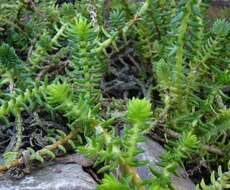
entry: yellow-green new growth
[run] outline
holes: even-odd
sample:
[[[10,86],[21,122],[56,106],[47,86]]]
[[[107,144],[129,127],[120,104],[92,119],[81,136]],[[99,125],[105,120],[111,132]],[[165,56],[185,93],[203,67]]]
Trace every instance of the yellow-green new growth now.
[[[59,84],[52,85],[47,87],[47,91],[46,92],[48,96],[46,96],[46,98],[49,104],[53,106],[56,106],[64,103],[65,102],[69,101],[70,99],[71,92],[68,84],[66,83],[60,84],[62,83],[57,83]]]
[[[129,101],[128,106],[128,110],[127,117],[130,123],[131,122],[132,124],[143,123],[144,123],[149,120],[151,115],[152,115],[151,109],[151,105],[149,101],[146,99],[133,99]]]

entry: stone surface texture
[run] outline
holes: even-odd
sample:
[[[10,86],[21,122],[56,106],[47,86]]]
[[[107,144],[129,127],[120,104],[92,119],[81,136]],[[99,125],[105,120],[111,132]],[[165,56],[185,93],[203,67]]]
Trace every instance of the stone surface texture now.
[[[156,165],[160,160],[160,156],[165,152],[165,149],[158,143],[149,139],[148,138],[146,143],[142,143],[140,146],[145,152],[140,155],[139,158],[141,160],[149,160],[149,162],[148,166],[149,166],[156,169],[157,168],[160,172],[161,168],[160,167]],[[181,168],[178,169],[178,174],[181,176],[175,176],[175,174],[172,178],[172,181],[177,190],[196,190],[195,185],[190,179],[185,176],[187,176],[185,170],[184,170]],[[153,176],[148,167],[141,167],[143,168],[138,168],[138,172],[141,178],[144,179],[148,179],[152,177]]]
[[[39,170],[35,171],[30,175],[26,176],[22,179],[14,181],[8,180],[6,180],[0,181],[0,190],[92,190],[96,189],[96,182],[92,179],[90,175],[83,171],[81,166],[77,164],[54,164],[56,165],[51,165]]]

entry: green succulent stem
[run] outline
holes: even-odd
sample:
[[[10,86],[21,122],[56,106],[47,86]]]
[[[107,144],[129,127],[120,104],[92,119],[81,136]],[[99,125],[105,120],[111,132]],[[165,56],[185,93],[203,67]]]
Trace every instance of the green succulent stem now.
[[[184,49],[186,33],[187,33],[188,27],[189,22],[191,13],[192,0],[188,0],[185,5],[184,12],[185,15],[184,15],[180,25],[179,28],[177,43],[176,60],[176,79],[175,84],[177,97],[177,101],[178,103],[181,99],[181,90],[182,86],[181,86],[184,75],[184,71],[183,67],[184,63],[184,55],[185,51]]]
[[[29,61],[32,65],[32,70],[35,71],[39,69],[37,67],[44,61],[48,54],[48,51],[52,50],[52,48],[56,48],[54,47],[59,45],[58,40],[63,36],[68,24],[67,23],[63,23],[65,24],[62,24],[61,28],[57,30],[56,34],[55,34],[49,42],[47,42],[46,47],[42,47],[42,46],[38,44],[34,51],[32,53],[28,58]],[[39,44],[39,41],[38,42]]]
[[[151,4],[151,0],[146,0],[145,2],[140,9],[136,14],[133,19],[130,20],[122,29],[118,31],[113,34],[112,35],[110,38],[106,40],[102,43],[101,43],[99,47],[94,50],[96,51],[94,52],[99,53],[103,51],[115,41],[119,36],[119,35],[123,35],[126,34],[131,27],[132,26],[140,19],[140,17],[144,15],[150,6]]]
[[[135,167],[133,167],[129,166],[127,162],[123,159],[121,157],[120,161],[120,165],[122,169],[122,173],[123,171],[125,175],[129,174],[128,175],[132,176],[132,181],[134,185],[138,186],[140,190],[145,190],[144,184],[143,186],[142,184],[142,180],[139,175]],[[109,133],[108,133],[102,128],[101,127],[102,135],[107,139],[112,139],[112,138]],[[136,144],[132,145],[135,146],[135,145]],[[133,147],[132,147],[130,148],[135,148]],[[134,143],[136,142],[135,140]]]
[[[13,97],[13,98],[8,101],[3,102],[2,106],[0,108],[0,116],[4,117],[10,113],[14,113],[15,114],[19,110],[21,111],[26,110],[26,106],[25,108],[26,103],[29,103],[31,99],[36,99],[36,97],[42,97],[45,92],[47,88],[47,86],[45,85],[41,85],[43,86],[36,87],[30,90],[28,89],[23,93],[17,95],[16,93]]]

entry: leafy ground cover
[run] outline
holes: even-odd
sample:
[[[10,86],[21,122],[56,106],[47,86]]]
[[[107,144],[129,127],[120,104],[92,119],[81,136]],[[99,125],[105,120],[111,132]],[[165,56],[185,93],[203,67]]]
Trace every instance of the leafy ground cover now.
[[[8,172],[13,175],[24,172],[33,165],[37,165],[59,156],[75,152],[84,154],[93,161],[93,168],[101,182],[97,188],[102,190],[117,189],[147,189],[160,190],[175,189],[171,182],[171,177],[179,166],[184,167],[199,189],[230,189],[230,132],[230,101],[230,30],[228,2],[223,1],[212,3],[208,1],[192,0],[167,1],[163,0],[130,1],[122,0],[117,1],[109,0],[56,1],[37,0],[0,0],[0,101],[0,153],[5,162],[0,166],[0,173]],[[160,172],[154,168],[150,168],[155,177],[149,180],[141,180],[135,168],[143,166],[147,163],[136,159],[142,151],[137,145],[145,140],[145,135],[163,144],[167,151],[162,157],[159,164],[164,171]],[[220,14],[213,14],[217,10],[210,6],[220,4],[225,7]]]

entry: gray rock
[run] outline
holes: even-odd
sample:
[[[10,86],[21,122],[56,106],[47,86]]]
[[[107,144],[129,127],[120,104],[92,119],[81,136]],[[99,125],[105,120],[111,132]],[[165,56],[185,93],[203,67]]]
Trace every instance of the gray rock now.
[[[31,174],[20,180],[16,181],[6,180],[0,181],[0,190],[96,190],[96,183],[89,174],[85,173],[80,165],[74,163],[64,164],[57,164],[49,165],[42,169],[35,171]],[[161,145],[154,141],[148,139],[145,143],[140,144],[140,146],[145,152],[139,156],[139,159],[144,160],[149,160],[149,165],[145,167],[138,168],[138,172],[142,179],[148,179],[152,177],[152,174],[149,169],[148,166],[150,166],[161,170],[157,164],[160,160],[160,156],[166,151]],[[173,176],[172,180],[177,190],[195,190],[195,185],[190,179],[186,178],[186,172],[182,168],[178,168],[178,172],[181,176]]]
[[[15,181],[7,180],[0,181],[0,190],[92,190],[96,189],[96,183],[89,174],[88,174],[83,171],[81,166],[77,164],[53,164],[55,165],[50,165],[42,169],[35,171],[30,175],[26,176],[23,179]]]
[[[157,166],[157,164],[160,160],[160,156],[165,152],[165,149],[158,143],[149,139],[146,139],[148,140],[144,143],[140,144],[140,146],[145,152],[139,156],[139,159],[142,160],[148,160],[149,162],[148,166],[152,166],[151,167],[156,169],[156,167],[159,171],[161,170],[159,166]],[[181,168],[179,168],[178,170],[178,174],[181,176],[175,176],[175,174],[172,178],[172,181],[177,190],[195,190],[195,185],[190,179],[186,177],[186,171],[185,171]],[[144,179],[148,179],[152,177],[153,176],[148,167],[141,167],[143,168],[138,168],[138,172],[141,178]]]

